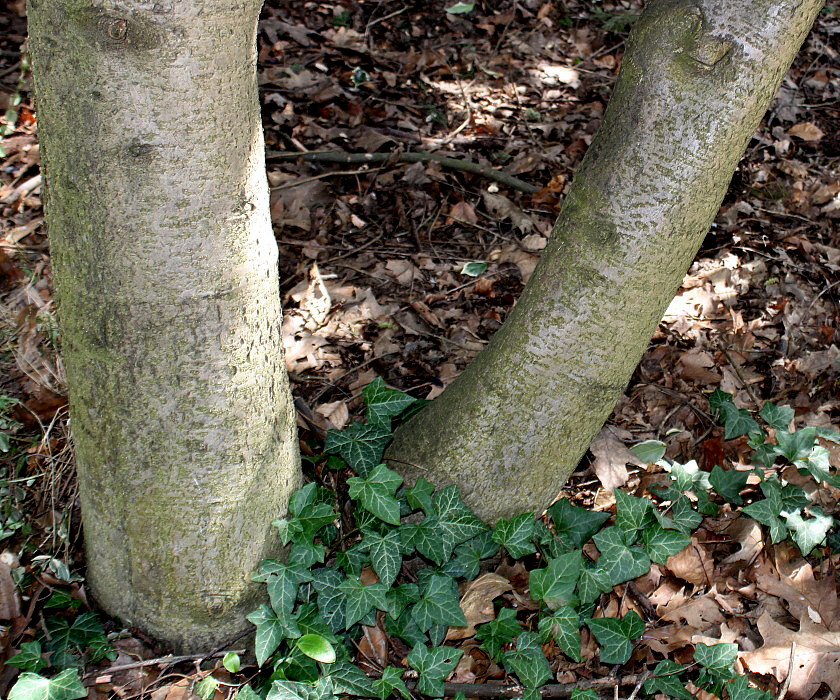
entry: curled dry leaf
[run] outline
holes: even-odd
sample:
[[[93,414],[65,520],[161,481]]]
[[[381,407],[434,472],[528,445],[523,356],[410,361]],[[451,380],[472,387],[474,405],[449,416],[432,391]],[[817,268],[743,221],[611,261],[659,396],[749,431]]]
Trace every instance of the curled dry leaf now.
[[[476,625],[495,619],[493,600],[503,593],[512,590],[512,583],[506,578],[496,573],[486,573],[468,585],[459,603],[467,621],[466,627],[452,627],[447,631],[446,640],[454,640],[468,638],[474,634]]]
[[[629,477],[626,465],[631,464],[639,466],[645,466],[612,432],[609,426],[604,426],[595,438],[589,448],[595,458],[592,466],[595,473],[604,488],[610,490],[624,485]]]
[[[814,142],[821,140],[825,133],[813,122],[803,122],[795,125],[788,130],[788,133],[805,141]]]
[[[705,549],[696,538],[692,537],[689,546],[680,552],[668,558],[665,567],[679,578],[695,585],[708,584],[712,579],[714,567],[713,561]]]
[[[21,615],[20,600],[17,587],[12,579],[11,572],[12,567],[6,560],[7,553],[5,551],[3,556],[0,560],[0,620],[11,620]],[[12,555],[13,560],[17,559]]]
[[[388,638],[384,631],[378,626],[373,627],[366,625],[362,626],[363,633],[358,643],[358,649],[360,653],[359,664],[364,671],[372,671],[383,668],[388,665]]]

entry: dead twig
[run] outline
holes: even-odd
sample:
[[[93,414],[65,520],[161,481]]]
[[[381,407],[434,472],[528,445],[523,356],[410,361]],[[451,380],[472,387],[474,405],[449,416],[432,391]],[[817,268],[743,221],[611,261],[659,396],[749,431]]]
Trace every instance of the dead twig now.
[[[474,162],[457,159],[426,152],[380,153],[311,152],[289,152],[267,151],[266,159],[272,161],[293,161],[299,159],[308,162],[322,162],[354,165],[367,163],[374,164],[393,162],[415,163],[420,162],[435,162],[445,168],[476,174],[529,194],[536,193],[540,188],[525,182],[514,176]]]

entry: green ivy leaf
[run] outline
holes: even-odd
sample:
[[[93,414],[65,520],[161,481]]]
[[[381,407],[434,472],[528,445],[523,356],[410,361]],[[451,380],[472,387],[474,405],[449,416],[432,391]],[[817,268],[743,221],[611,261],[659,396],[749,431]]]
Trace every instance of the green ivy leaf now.
[[[830,473],[830,453],[826,448],[819,445],[815,445],[807,457],[795,460],[794,464],[801,473],[810,473],[813,478],[819,483],[825,482],[835,487],[840,487],[840,478]]]
[[[656,521],[653,512],[653,505],[649,498],[637,498],[616,488],[615,492],[616,504],[616,526],[628,534],[634,534],[639,533],[648,525]]]
[[[402,670],[392,666],[387,666],[383,671],[381,677],[372,682],[375,696],[381,700],[386,700],[392,695],[396,695],[397,693],[407,700],[411,700],[411,696],[405,684],[402,679]]]
[[[770,693],[756,688],[749,687],[749,682],[747,676],[739,676],[725,685],[728,694],[729,700],[772,700],[774,696]]]
[[[284,545],[290,542],[303,545],[311,544],[319,530],[324,526],[333,522],[337,517],[332,506],[326,503],[320,502],[307,505],[300,509],[299,514],[289,519],[285,518],[272,521],[272,525],[277,528]]]
[[[212,675],[208,675],[194,684],[193,689],[193,693],[203,700],[211,700],[214,696],[219,686],[219,682]]]
[[[676,462],[669,464],[665,463],[664,469],[670,473],[674,489],[680,492],[687,491],[691,491],[697,494],[708,491],[711,487],[707,473],[700,470],[696,460],[692,460],[683,465]]]
[[[686,667],[669,660],[665,660],[658,663],[650,677],[644,682],[643,689],[649,695],[660,694],[682,700],[694,700],[694,695],[685,688],[685,683],[679,679],[679,675],[685,671]]]
[[[548,662],[541,648],[538,634],[533,632],[522,632],[516,640],[516,650],[503,652],[503,662],[506,669],[515,673],[521,683],[528,688],[534,689],[544,684],[552,675]]]
[[[599,700],[599,697],[596,691],[589,689],[573,688],[571,695],[571,700]]]
[[[95,641],[106,639],[103,629],[97,618],[96,614],[91,612],[80,615],[70,624],[62,618],[51,618],[47,620],[46,626],[49,633],[49,640],[46,646],[49,651],[62,651],[74,648],[83,649]]]
[[[594,602],[602,593],[606,593],[613,589],[607,573],[601,567],[586,561],[581,569],[577,589],[578,597],[581,603],[588,604]]]
[[[74,668],[65,670],[49,679],[34,673],[22,673],[15,684],[9,692],[8,700],[74,700],[87,697],[87,691],[82,684],[78,675],[78,670]]]
[[[330,678],[320,678],[315,684],[283,680],[275,680],[265,700],[339,700],[334,692],[333,683]],[[253,693],[256,698],[260,697],[257,693]]]
[[[718,417],[720,416],[722,406],[726,403],[732,403],[733,395],[718,389],[712,392],[709,398],[710,409],[713,416]]]
[[[258,666],[262,666],[265,662],[276,650],[284,639],[300,637],[300,632],[293,618],[286,614],[279,614],[263,603],[259,608],[248,615],[246,619],[257,627],[256,631],[255,650]]]
[[[463,626],[467,624],[464,614],[459,605],[459,593],[456,581],[448,576],[436,575],[431,575],[424,584],[422,598],[412,607],[412,617],[421,631],[427,631],[435,624],[450,626]]]
[[[652,561],[664,565],[669,557],[683,550],[690,543],[690,536],[684,532],[664,529],[659,523],[652,523],[645,528],[642,535],[642,547]]]
[[[480,647],[490,655],[497,663],[501,661],[501,650],[503,645],[511,643],[523,630],[517,621],[515,610],[508,608],[500,608],[495,619],[476,627],[475,638],[481,642]]]
[[[779,508],[775,507],[770,499],[762,499],[742,508],[742,512],[762,524],[768,527],[770,531],[771,542],[775,544],[785,539],[787,535],[787,528],[785,524],[779,516]]]
[[[400,414],[407,408],[419,400],[401,391],[387,387],[382,377],[377,377],[361,391],[367,408],[366,416],[368,424],[381,424],[387,426],[390,431],[391,418]]]
[[[550,560],[547,567],[531,571],[529,578],[530,595],[532,599],[544,601],[550,609],[556,609],[572,601],[573,595],[580,573],[583,560],[580,550],[572,552]]]
[[[610,527],[598,533],[592,538],[602,555],[598,558],[598,565],[611,585],[616,585],[633,579],[645,574],[650,568],[650,559],[644,551],[637,547],[628,547],[624,541],[624,537],[637,534],[624,532],[617,527]]]
[[[462,650],[444,646],[430,649],[421,644],[414,647],[406,658],[408,665],[419,673],[417,688],[418,692],[434,698],[444,697],[444,686],[443,682],[456,666],[462,654]]]
[[[702,521],[702,516],[692,508],[689,499],[685,496],[680,496],[673,504],[671,510],[672,521],[675,528],[687,534],[691,533],[699,526]]]
[[[539,618],[538,627],[542,640],[546,641],[550,638],[554,640],[560,650],[574,661],[578,662],[582,660],[580,653],[581,648],[580,617],[572,607],[562,607],[548,615],[544,615]]]
[[[253,690],[248,684],[239,688],[234,696],[235,700],[262,700],[262,697]],[[269,695],[270,697],[270,690]]]
[[[372,566],[382,584],[389,588],[393,584],[400,569],[402,561],[401,546],[401,540],[399,530],[388,530],[383,534],[372,532],[366,532],[360,546],[369,553]]]
[[[667,447],[665,443],[657,440],[646,440],[629,447],[630,451],[640,460],[648,464],[654,464],[664,457]]]
[[[632,653],[633,646],[632,642],[643,634],[645,629],[645,623],[634,611],[630,611],[622,618],[600,618],[587,621],[587,625],[595,636],[601,647],[600,659],[603,664],[623,664],[628,661]]]
[[[790,513],[785,518],[786,523],[791,532],[791,536],[804,556],[808,555],[814,548],[824,542],[829,529],[833,526],[834,522],[833,518],[824,514],[820,507],[814,506],[809,509],[812,517],[806,520],[798,512]]]
[[[733,402],[728,401],[720,404],[720,414],[725,426],[724,439],[729,440],[744,435],[760,432],[761,429],[757,422],[751,417],[746,409],[738,409]]]
[[[405,491],[404,495],[410,507],[415,510],[422,510],[427,516],[433,513],[434,507],[432,498],[435,488],[430,482],[420,477],[414,485]]]
[[[360,477],[366,477],[377,464],[381,463],[384,450],[392,435],[390,426],[378,423],[370,424],[364,424],[357,422],[340,431],[336,430],[329,430],[324,444],[324,452],[339,454]]]
[[[343,693],[357,696],[370,697],[375,694],[371,680],[363,673],[359,667],[345,659],[338,661],[329,668],[329,677],[333,684],[335,694],[339,695]]]
[[[441,568],[441,573],[458,578],[463,578],[468,581],[476,578],[480,570],[480,564],[481,560],[494,556],[499,552],[499,546],[493,540],[491,531],[486,531],[458,546],[454,551],[455,557],[446,562]]]
[[[738,505],[744,503],[739,493],[745,487],[750,472],[734,470],[725,470],[716,465],[712,470],[709,476],[709,480],[717,493],[729,502]]]
[[[737,643],[724,643],[712,645],[696,643],[693,658],[703,669],[702,677],[711,682],[730,679],[735,676],[734,665],[738,650]]]
[[[794,409],[785,406],[781,407],[767,401],[763,406],[759,414],[764,421],[778,431],[787,431],[794,417]]]
[[[233,674],[238,673],[241,667],[241,660],[239,656],[236,652],[227,652],[223,658],[222,663],[226,670]]]
[[[7,665],[14,666],[24,671],[35,672],[39,671],[48,665],[42,657],[41,644],[37,641],[32,642],[25,642],[20,645],[20,651],[5,662]]]
[[[387,604],[385,596],[387,589],[381,582],[365,586],[359,578],[349,577],[339,584],[338,589],[345,594],[345,622],[347,629],[363,618],[374,609],[387,610]]]
[[[493,541],[504,547],[513,559],[519,559],[537,550],[531,541],[535,531],[534,513],[528,512],[516,516],[511,519],[501,518],[496,524],[492,536]]]
[[[453,14],[466,14],[472,12],[475,6],[475,2],[458,2],[444,9],[446,13]],[[475,262],[471,262],[464,265],[462,269],[462,273],[474,277],[479,275],[487,268],[487,263]],[[478,266],[484,266],[480,270]]]
[[[337,633],[344,630],[346,617],[345,612],[346,595],[340,588],[340,584],[346,579],[339,570],[329,568],[323,568],[312,571],[312,584],[318,594],[317,601],[318,610],[333,632]]]
[[[290,615],[294,607],[298,589],[301,583],[311,581],[312,575],[309,570],[300,564],[285,563],[268,559],[262,562],[258,571],[252,576],[252,580],[266,583],[271,605],[278,615]]]
[[[806,458],[811,452],[815,444],[816,438],[816,427],[807,427],[793,433],[789,433],[785,431],[780,431],[776,433],[776,439],[778,444],[777,449],[780,455],[784,457],[791,463],[799,459]]]
[[[489,530],[488,526],[481,521],[462,501],[457,486],[453,485],[435,493],[434,499],[434,512],[417,525],[401,526],[401,532],[406,534],[404,541],[414,547],[423,555],[439,565],[443,565],[450,557],[456,546]]]
[[[410,611],[406,610],[396,619],[386,617],[386,632],[392,636],[398,637],[407,643],[412,646],[425,643],[427,640],[427,635],[419,630],[411,615]]]
[[[568,541],[574,549],[580,549],[600,528],[606,520],[610,517],[609,513],[595,512],[572,505],[566,498],[557,501],[546,510],[554,522],[557,536]]]
[[[385,522],[394,525],[400,525],[400,513],[399,504],[394,495],[396,490],[402,482],[402,477],[383,464],[379,464],[372,471],[367,478],[359,477],[352,477],[347,480],[349,496],[358,501],[361,506]]]

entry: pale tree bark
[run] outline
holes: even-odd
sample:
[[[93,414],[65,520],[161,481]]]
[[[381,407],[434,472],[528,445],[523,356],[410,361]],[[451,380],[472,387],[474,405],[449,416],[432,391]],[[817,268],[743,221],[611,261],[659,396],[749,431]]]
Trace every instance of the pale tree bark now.
[[[268,524],[285,513],[287,497],[300,481],[294,418],[283,362],[276,244],[271,227],[256,79],[256,31],[260,0],[121,0],[30,0],[28,7],[39,133],[44,155],[46,204],[81,495],[90,588],[105,610],[184,651],[203,650],[248,625],[242,617],[254,607],[258,588],[249,579],[261,558],[278,550]]]
[[[536,271],[506,322],[484,351],[444,393],[399,430],[388,455],[410,482],[421,476],[438,484],[459,483],[469,504],[487,520],[545,507],[559,491],[625,387],[665,309],[697,251],[719,207],[735,167],[821,7],[822,0],[654,0],[645,9],[631,35],[617,83],[601,127],[579,169]]]

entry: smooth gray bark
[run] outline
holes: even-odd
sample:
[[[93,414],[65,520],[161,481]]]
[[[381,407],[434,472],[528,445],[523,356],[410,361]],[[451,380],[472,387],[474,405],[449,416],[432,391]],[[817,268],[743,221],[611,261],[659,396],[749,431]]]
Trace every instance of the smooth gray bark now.
[[[535,273],[506,322],[482,353],[444,393],[399,430],[387,455],[410,482],[421,476],[439,484],[459,483],[469,504],[487,521],[546,506],[559,491],[625,387],[665,309],[710,227],[737,164],[822,5],[820,0],[655,0],[645,9],[631,35],[616,86],[601,127],[581,165]]]
[[[30,0],[28,10],[40,140],[43,145],[47,216],[57,292],[84,523],[89,582],[96,600],[109,612],[186,652],[205,649],[247,626],[243,616],[255,607],[258,588],[249,578],[262,558],[278,551],[269,521],[284,514],[288,497],[300,481],[294,416],[283,362],[276,245],[270,221],[256,78],[256,31],[260,0],[144,1]]]

